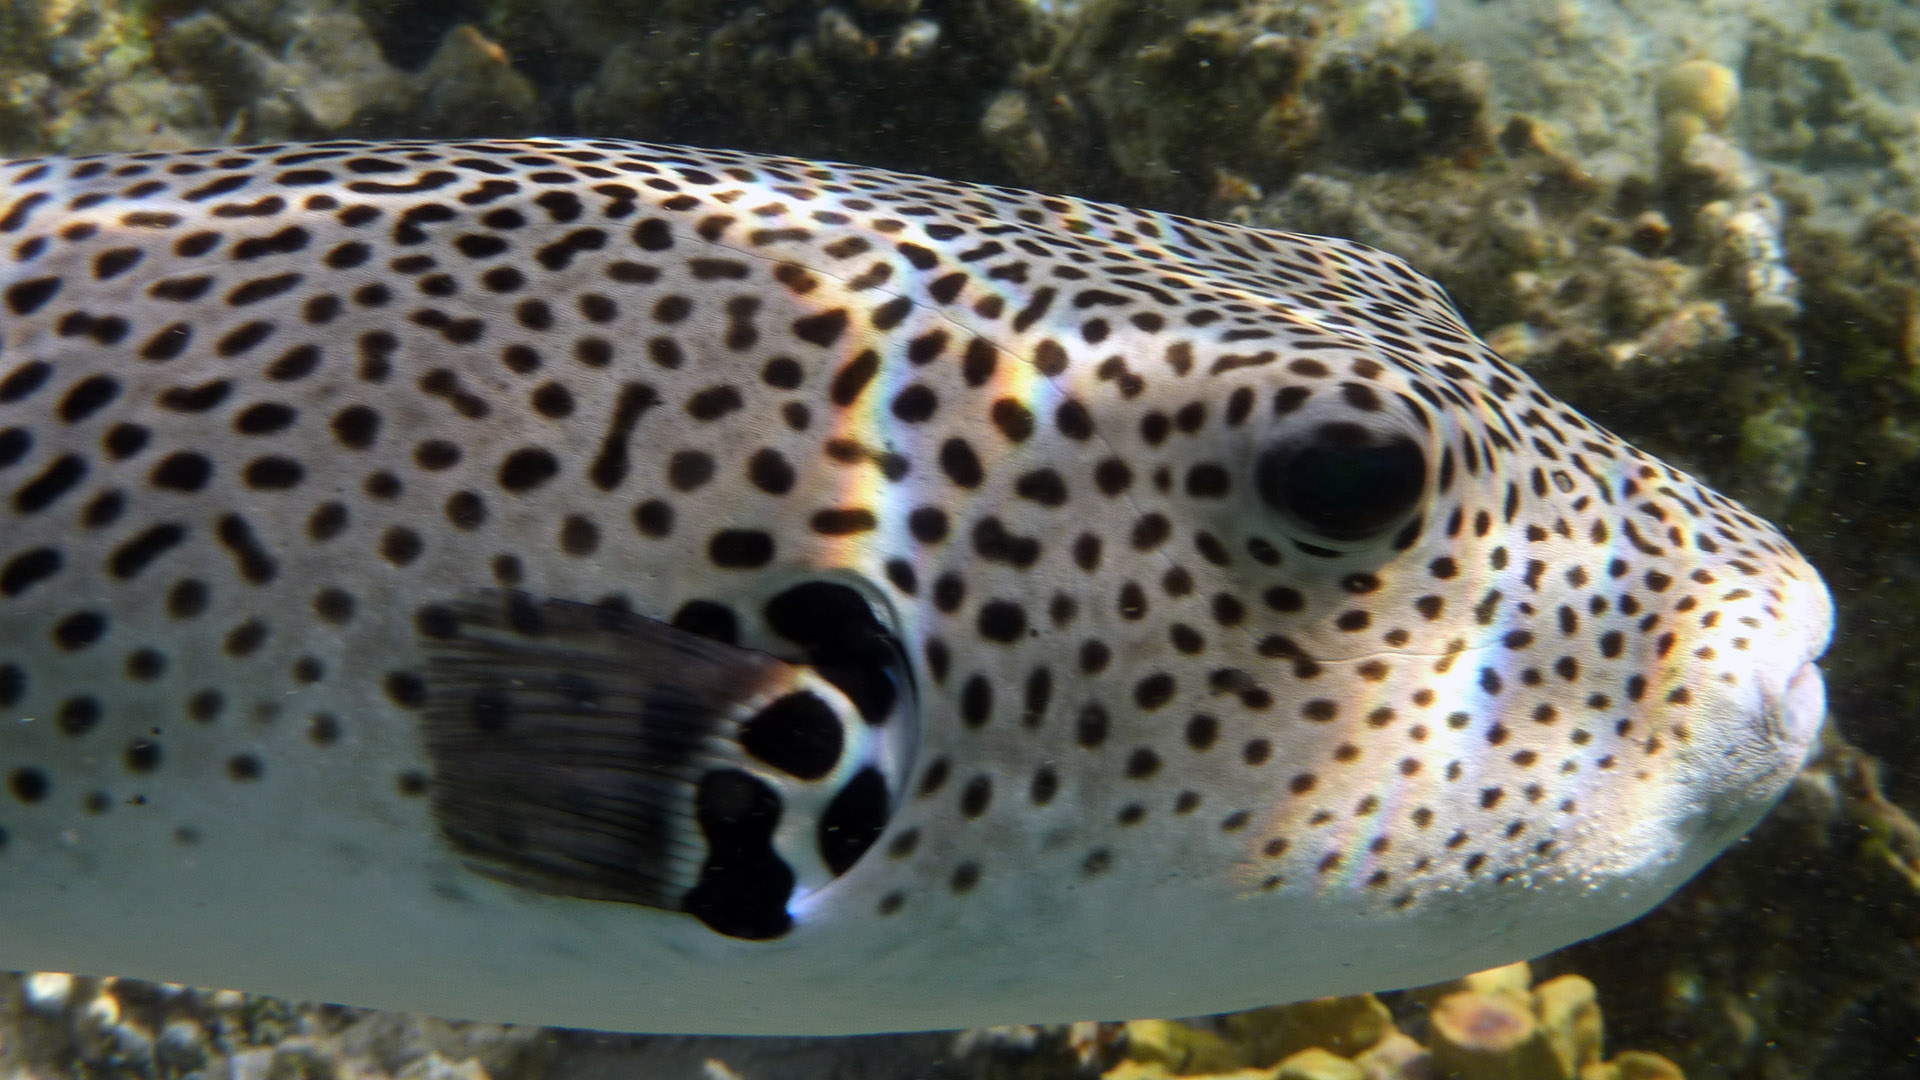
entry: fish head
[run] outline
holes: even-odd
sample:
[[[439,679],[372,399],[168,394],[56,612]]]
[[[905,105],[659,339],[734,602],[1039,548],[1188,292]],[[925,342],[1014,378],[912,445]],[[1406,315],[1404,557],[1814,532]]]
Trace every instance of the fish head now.
[[[1204,527],[1223,541],[1198,589],[1227,599],[1237,633],[1208,679],[1217,701],[1266,729],[1288,756],[1242,841],[1243,884],[1348,894],[1386,912],[1424,907],[1434,896],[1523,898],[1571,889],[1616,899],[1573,909],[1594,933],[1650,907],[1760,819],[1806,759],[1826,713],[1819,659],[1832,633],[1833,604],[1818,574],[1781,533],[1730,499],[1591,423],[1475,339],[1431,284],[1427,295],[1397,304],[1390,318],[1314,316],[1313,349],[1208,358],[1237,422],[1211,427],[1228,494],[1203,510]],[[1367,287],[1377,294],[1399,278],[1374,265]]]

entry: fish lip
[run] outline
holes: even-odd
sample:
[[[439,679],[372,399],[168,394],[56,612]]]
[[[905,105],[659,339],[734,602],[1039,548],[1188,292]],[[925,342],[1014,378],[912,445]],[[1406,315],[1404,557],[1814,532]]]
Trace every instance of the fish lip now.
[[[1767,733],[1778,743],[1791,746],[1810,746],[1817,736],[1827,712],[1824,677],[1817,663],[1811,659],[1803,662],[1786,681],[1774,708],[1767,711]]]

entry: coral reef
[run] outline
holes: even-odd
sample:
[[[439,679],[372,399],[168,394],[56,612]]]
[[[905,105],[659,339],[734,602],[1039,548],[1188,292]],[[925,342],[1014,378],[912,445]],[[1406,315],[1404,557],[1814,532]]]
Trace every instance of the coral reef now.
[[[1486,143],[1482,113],[1488,75],[1482,66],[1421,39],[1400,36],[1370,20],[1342,17],[1347,5],[1331,2],[1250,2],[1226,7],[1195,0],[1145,6],[1120,0],[1089,0],[1054,36],[1046,59],[1020,69],[1012,86],[994,99],[984,120],[984,137],[1018,167],[1022,183],[1199,213],[1217,193],[1227,198],[1289,181],[1314,159],[1348,162],[1359,168],[1400,166],[1431,157],[1472,154]]]
[[[268,998],[119,979],[78,978],[54,972],[0,977],[0,1076],[11,1078],[68,1077],[101,1080],[530,1080],[552,1076],[578,1080],[767,1078],[828,1075],[875,1080],[910,1075],[955,1053],[952,1034],[915,1035],[859,1040],[655,1038],[447,1021],[320,1005],[297,1005]],[[1043,1059],[1055,1066],[1072,1059],[1061,1038],[1016,1048],[985,1040],[972,1063],[948,1076],[984,1075],[990,1063]]]
[[[220,133],[210,110],[198,95],[179,92],[179,84],[157,66],[146,24],[135,7],[104,0],[46,0],[40,3],[0,4],[0,152],[11,154],[132,147],[167,148],[187,145],[194,137]]]
[[[1401,1007],[1397,1014],[1373,995],[1320,1000],[1232,1015],[1210,1022],[1140,1021],[1124,1025],[1120,1061],[1102,1073],[1104,1080],[1170,1080],[1177,1077],[1206,1077],[1226,1080],[1682,1080],[1680,1068],[1658,1054],[1634,1051],[1603,1059],[1603,1024],[1594,985],[1578,975],[1564,975],[1534,986],[1528,965],[1521,963],[1473,975],[1452,983],[1392,996]],[[1396,1022],[1406,1023],[1414,1032],[1401,1032]]]
[[[650,6],[647,18],[638,20],[629,6],[593,0],[490,0],[483,25],[524,50],[545,51],[557,107],[552,119],[568,129],[610,135],[754,148],[847,159],[971,178],[1010,179],[1005,169],[974,137],[984,104],[1032,42],[1034,10],[1019,0],[862,0],[833,4],[786,0],[676,0]]]

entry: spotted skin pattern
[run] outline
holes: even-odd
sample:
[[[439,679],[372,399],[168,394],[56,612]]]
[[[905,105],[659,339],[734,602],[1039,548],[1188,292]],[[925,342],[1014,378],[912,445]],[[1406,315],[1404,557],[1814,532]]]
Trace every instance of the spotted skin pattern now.
[[[133,974],[467,1017],[662,1031],[826,1033],[1201,1012],[1430,981],[1551,949],[1626,921],[1656,903],[1762,815],[1798,767],[1824,714],[1817,668],[1832,618],[1823,583],[1774,527],[1580,417],[1475,339],[1434,284],[1366,246],[840,165],[607,140],[327,144],[0,163],[0,928],[0,965]],[[862,598],[898,650],[887,719],[862,724],[829,686],[832,775],[812,786],[738,755],[764,805],[755,857],[799,875],[755,932],[725,932],[678,902],[715,833],[688,832],[665,884],[590,890],[480,865],[443,788],[468,730],[434,719],[436,630],[460,604],[607,604],[615,623],[581,628],[647,661],[663,619],[718,665],[750,655],[766,685],[802,685],[811,660],[768,614],[783,591],[813,581]],[[1285,447],[1337,430],[1414,462],[1405,505],[1345,537],[1287,510]],[[836,858],[821,819],[859,752],[878,778]],[[486,760],[495,778],[548,744],[534,737]]]

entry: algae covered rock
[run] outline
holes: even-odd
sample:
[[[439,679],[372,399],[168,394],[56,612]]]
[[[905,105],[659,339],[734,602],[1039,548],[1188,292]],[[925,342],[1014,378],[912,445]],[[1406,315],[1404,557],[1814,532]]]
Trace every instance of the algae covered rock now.
[[[1188,0],[1146,6],[1126,0],[1087,0],[1056,26],[1046,58],[1023,66],[987,111],[984,132],[1030,186],[1094,191],[1102,196],[1199,213],[1216,192],[1245,193],[1283,186],[1318,161],[1344,161],[1363,168],[1406,168],[1427,159],[1475,152],[1490,143],[1484,110],[1489,75],[1482,64],[1414,35],[1392,20],[1357,18],[1353,6],[1328,0],[1246,0],[1231,5]]]
[[[538,57],[565,125],[595,134],[780,151],[973,178],[1010,179],[996,156],[986,153],[976,134],[987,104],[1037,40],[1036,12],[1022,0],[855,0],[822,4],[807,0],[678,0],[649,6],[641,18],[631,5],[592,0],[488,0],[483,24],[519,57]]]

